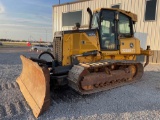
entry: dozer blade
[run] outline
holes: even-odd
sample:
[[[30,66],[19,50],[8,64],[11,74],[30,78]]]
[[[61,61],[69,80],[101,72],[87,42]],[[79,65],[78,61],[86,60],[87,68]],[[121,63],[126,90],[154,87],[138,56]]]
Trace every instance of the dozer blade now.
[[[23,66],[21,75],[16,80],[24,97],[31,108],[35,117],[37,118],[39,115],[49,108],[50,104],[50,87],[49,83],[50,81],[50,77],[49,70],[45,67],[41,67],[35,62],[21,55],[20,57],[22,61]]]

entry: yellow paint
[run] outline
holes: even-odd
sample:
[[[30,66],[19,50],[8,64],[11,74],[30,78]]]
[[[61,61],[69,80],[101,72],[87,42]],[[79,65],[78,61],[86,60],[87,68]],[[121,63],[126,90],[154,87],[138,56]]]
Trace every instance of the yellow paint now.
[[[71,56],[74,55],[81,54],[88,51],[97,50],[99,51],[100,50],[99,39],[97,36],[98,36],[98,33],[95,34],[95,36],[89,36],[84,32],[80,33],[74,33],[64,34],[63,39],[63,60],[62,64],[65,65],[70,65],[71,63]],[[91,58],[88,58],[88,57],[83,60],[85,61],[91,61]],[[80,57],[79,59],[81,59]]]
[[[123,38],[125,39],[120,39],[120,54],[140,54],[140,41],[138,39],[134,38]],[[132,48],[131,46],[132,44]]]
[[[71,63],[71,56],[74,55],[79,55],[89,51],[96,50],[100,51],[100,46],[99,41],[98,34],[97,32],[95,36],[89,36],[84,32],[80,32],[82,33],[72,33],[64,34],[63,39],[63,59],[62,64],[65,65],[70,65]],[[141,53],[140,47],[140,43],[138,39],[134,38],[127,38],[123,39],[120,39],[120,50],[112,51],[101,51],[101,55],[100,53],[96,56],[81,56],[77,57],[78,61],[82,63],[95,62],[101,60],[109,59],[120,60],[135,60],[136,58],[135,54],[136,55]],[[130,47],[131,42],[133,44],[133,48]],[[123,50],[130,50],[132,51],[127,52]]]

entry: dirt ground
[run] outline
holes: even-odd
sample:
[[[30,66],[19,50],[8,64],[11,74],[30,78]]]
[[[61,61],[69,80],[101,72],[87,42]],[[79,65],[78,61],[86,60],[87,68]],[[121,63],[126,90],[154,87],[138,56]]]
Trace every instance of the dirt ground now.
[[[160,64],[149,64],[145,69],[145,71],[141,81],[132,84],[106,91],[86,96],[81,96],[75,93],[65,92],[65,97],[52,100],[52,104],[48,111],[47,111],[37,119],[42,120],[92,120],[125,120],[132,119],[136,120],[145,119],[152,120],[150,119],[156,120],[160,119]],[[35,119],[30,108],[27,104],[20,91],[15,81],[18,76],[21,72],[22,67],[20,58],[18,57],[22,54],[28,57],[37,57],[38,53],[29,51],[29,48],[25,47],[16,47],[12,48],[0,48],[0,119],[5,120],[35,120]]]

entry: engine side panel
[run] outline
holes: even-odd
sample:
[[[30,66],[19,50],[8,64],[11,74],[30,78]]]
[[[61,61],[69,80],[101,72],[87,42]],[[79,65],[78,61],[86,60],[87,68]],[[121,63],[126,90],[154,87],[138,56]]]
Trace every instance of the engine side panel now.
[[[70,31],[64,32],[63,39],[63,60],[62,65],[70,65],[71,63],[71,56],[73,55],[82,54],[82,53],[94,50],[98,50],[99,52],[100,48],[98,34],[96,31],[97,30],[83,30],[79,31],[79,30],[77,31]]]

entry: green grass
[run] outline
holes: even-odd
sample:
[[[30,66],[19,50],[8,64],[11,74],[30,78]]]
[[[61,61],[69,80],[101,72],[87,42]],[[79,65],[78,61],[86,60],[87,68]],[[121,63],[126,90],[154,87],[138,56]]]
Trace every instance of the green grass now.
[[[25,42],[2,42],[2,44],[4,45],[0,46],[0,48],[9,47],[27,47],[27,43]],[[34,44],[38,44],[36,43],[32,43],[32,45]]]
[[[5,46],[26,46],[27,45],[26,42],[3,42],[1,43]]]

